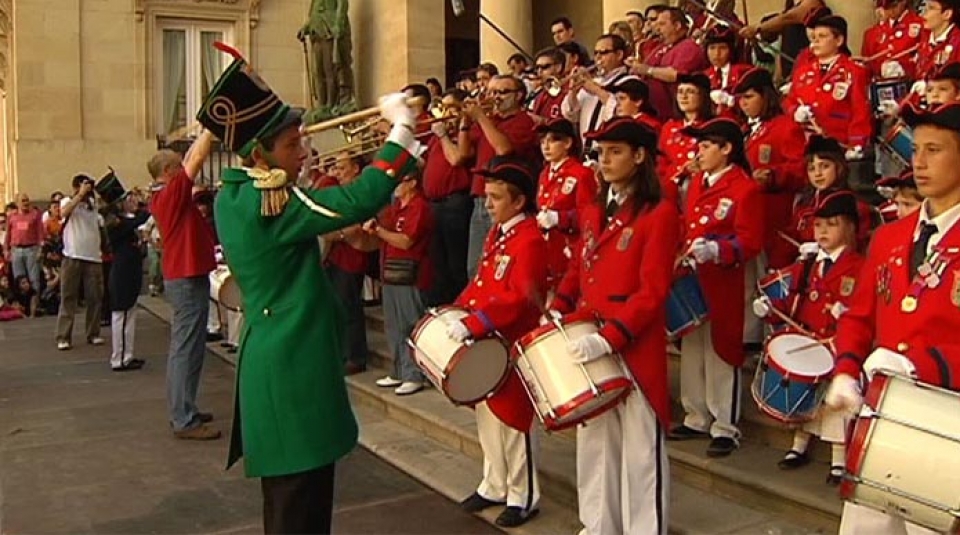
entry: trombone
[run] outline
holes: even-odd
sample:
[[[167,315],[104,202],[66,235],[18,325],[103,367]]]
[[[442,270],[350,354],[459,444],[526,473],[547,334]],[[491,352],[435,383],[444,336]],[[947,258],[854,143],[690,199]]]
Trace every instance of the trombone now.
[[[596,71],[599,66],[595,63],[584,70],[574,73],[572,73],[561,79],[554,77],[547,78],[543,85],[546,92],[552,97],[556,97],[561,94],[565,85],[576,78],[584,77]]]

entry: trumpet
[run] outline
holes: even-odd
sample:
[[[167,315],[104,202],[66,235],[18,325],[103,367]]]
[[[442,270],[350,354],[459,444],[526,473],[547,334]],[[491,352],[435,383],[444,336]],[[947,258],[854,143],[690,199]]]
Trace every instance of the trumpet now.
[[[388,134],[376,132],[371,129],[378,121],[370,121],[352,129],[344,129],[345,144],[323,151],[311,157],[310,169],[317,169],[323,166],[321,162],[337,156],[345,152],[353,156],[365,155],[380,149],[384,143]],[[457,115],[418,121],[416,126],[418,130],[438,122],[446,122],[460,119]],[[414,138],[421,139],[433,133],[429,130],[415,134]]]
[[[593,64],[585,69],[585,70],[573,73],[561,79],[554,77],[547,78],[543,84],[544,90],[552,97],[556,97],[561,94],[565,85],[576,78],[584,77],[596,71],[598,67],[598,64]]]

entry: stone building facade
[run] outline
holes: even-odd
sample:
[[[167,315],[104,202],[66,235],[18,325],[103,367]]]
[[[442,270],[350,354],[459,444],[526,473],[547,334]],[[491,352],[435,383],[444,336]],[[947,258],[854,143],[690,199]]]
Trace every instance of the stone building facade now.
[[[169,133],[191,120],[207,86],[229,59],[209,54],[206,44],[219,37],[244,51],[261,74],[285,100],[303,105],[309,97],[303,50],[295,35],[305,19],[310,0],[0,0],[0,140],[0,196],[7,201],[20,189],[41,200],[53,190],[67,190],[72,176],[80,172],[100,177],[111,165],[130,186],[148,183],[145,162],[157,148],[156,135]],[[449,58],[471,57],[504,65],[515,49],[477,17],[482,12],[530,52],[550,44],[549,21],[562,14],[574,20],[580,42],[591,48],[594,38],[630,9],[645,8],[652,0],[465,0],[466,13],[455,18],[448,0],[350,0],[354,63],[360,104],[373,105],[377,96],[434,75],[443,81]],[[860,36],[872,18],[872,2],[827,1],[850,22],[852,46],[858,50]],[[750,21],[783,8],[783,0],[748,0]]]

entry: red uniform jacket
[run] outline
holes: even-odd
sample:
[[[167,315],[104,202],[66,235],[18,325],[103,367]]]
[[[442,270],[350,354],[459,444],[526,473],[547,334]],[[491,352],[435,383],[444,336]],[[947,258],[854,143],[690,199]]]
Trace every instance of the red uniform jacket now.
[[[711,84],[711,90],[722,90],[732,95],[743,74],[753,68],[753,65],[741,64],[730,64],[726,82],[724,83],[721,70],[712,66],[703,72],[710,78]],[[715,105],[714,108],[716,115],[733,119],[739,122],[740,118],[735,112],[736,105],[730,107],[723,105]]]
[[[788,266],[796,259],[798,249],[780,236],[779,232],[786,232],[789,227],[796,194],[807,185],[804,149],[806,141],[802,128],[790,117],[780,115],[749,130],[745,143],[746,155],[753,171],[768,169],[772,172],[772,178],[762,189],[765,207],[764,250],[767,254],[769,267],[778,269]]]
[[[908,10],[903,13],[899,19],[879,23],[867,29],[864,34],[861,50],[861,56],[868,58],[876,57],[866,64],[872,78],[883,78],[881,73],[882,65],[888,58],[902,54],[912,48],[917,47],[926,36],[923,18],[912,11]],[[905,72],[905,78],[914,80],[916,72],[916,52],[912,52],[903,55],[894,60],[902,66]]]
[[[824,276],[822,272],[824,262],[811,260],[812,264],[803,293],[799,292],[804,270],[804,263],[798,262],[789,267],[788,270],[792,277],[787,299],[771,301],[773,306],[812,332],[820,339],[832,338],[836,330],[837,321],[831,311],[834,304],[839,302],[848,307],[864,258],[855,251],[846,250],[841,253],[836,262]],[[765,319],[774,324],[781,324],[780,318],[775,315],[770,315]]]
[[[560,94],[555,97],[551,96],[547,91],[543,90],[539,92],[534,98],[530,110],[530,114],[547,119],[556,119],[562,117],[561,108],[561,104],[566,96],[568,89],[565,85]]]
[[[559,215],[559,224],[546,233],[548,273],[551,280],[554,284],[558,283],[567,269],[568,259],[567,253],[575,250],[575,244],[579,236],[578,212],[595,201],[598,183],[594,172],[573,158],[567,158],[560,165],[556,172],[551,171],[549,164],[540,173],[537,202],[538,208],[557,211]]]
[[[633,218],[631,202],[625,203],[604,227],[604,208],[596,202],[582,212],[582,248],[563,280],[551,307],[564,313],[585,309],[599,316],[603,324],[600,333],[623,358],[643,394],[650,403],[663,427],[668,429],[670,412],[665,333],[665,303],[672,280],[672,265],[679,240],[679,212],[674,202],[665,199],[654,207],[645,209]]]
[[[799,105],[804,104],[811,108],[816,124],[824,130],[824,135],[835,138],[842,144],[849,146],[866,146],[871,142],[873,134],[873,116],[869,99],[869,76],[866,70],[852,61],[848,56],[840,55],[826,73],[821,74],[819,62],[815,59],[792,72],[792,86],[783,101],[784,109],[791,118]]]
[[[663,126],[660,120],[654,115],[650,113],[641,111],[641,112],[633,116],[633,119],[638,123],[646,126],[658,132]]]
[[[538,326],[546,291],[546,265],[542,260],[546,254],[546,244],[533,217],[527,217],[500,237],[500,225],[495,225],[486,239],[477,274],[454,303],[473,312],[463,320],[474,337],[480,337],[496,329],[510,344]],[[535,411],[514,368],[503,386],[486,400],[491,411],[505,424],[520,431],[529,432]]]
[[[704,173],[697,173],[691,180],[684,211],[685,232],[683,250],[687,251],[697,237],[718,241],[720,259],[715,263],[698,264],[696,273],[705,297],[710,315],[712,341],[717,354],[726,362],[734,366],[740,366],[744,360],[743,343],[745,274],[744,263],[752,260],[759,254],[763,244],[764,205],[758,184],[736,165],[725,172],[716,184],[706,189],[704,185]]]
[[[808,191],[801,193],[793,209],[791,225],[786,233],[799,242],[814,242],[814,213],[821,200],[830,194],[841,190],[841,188],[828,188],[824,190]],[[859,250],[865,250],[870,238],[872,230],[879,224],[879,215],[876,208],[858,199],[857,202],[858,220],[857,241]]]
[[[945,64],[953,62],[960,61],[960,30],[956,27],[951,27],[944,39],[934,43],[930,43],[929,32],[925,32],[918,51],[916,61],[916,79],[927,79]]]
[[[680,176],[686,164],[697,156],[697,144],[696,139],[682,134],[681,130],[687,126],[683,119],[670,119],[664,123],[659,139],[658,148],[661,154],[658,160],[657,169],[663,191],[667,197],[677,201],[679,197]],[[692,125],[699,125],[700,121],[695,121]]]
[[[904,355],[913,363],[921,381],[960,391],[960,257],[960,225],[954,225],[936,246],[949,258],[936,287],[925,287],[917,297],[915,308],[911,313],[902,310],[902,299],[910,293],[912,282],[909,275],[910,260],[919,211],[903,219],[878,228],[856,284],[849,311],[840,318],[836,341],[838,359],[836,371],[858,377],[863,362],[875,347],[883,347]]]

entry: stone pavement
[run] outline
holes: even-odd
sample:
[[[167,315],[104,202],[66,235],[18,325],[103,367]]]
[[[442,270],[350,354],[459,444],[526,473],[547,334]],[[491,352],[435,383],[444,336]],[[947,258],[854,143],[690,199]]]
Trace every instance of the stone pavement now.
[[[240,468],[224,471],[227,439],[205,443],[175,441],[167,427],[164,386],[168,326],[147,311],[138,312],[137,354],[148,362],[142,371],[111,373],[107,360],[109,348],[79,344],[70,352],[57,352],[53,340],[55,317],[0,323],[0,534],[65,533],[205,533],[232,534],[260,532],[260,498],[258,481],[245,479]],[[334,532],[351,534],[372,533],[498,533],[480,519],[461,513],[454,504],[360,448],[338,466]],[[208,354],[200,396],[201,408],[215,413],[215,425],[227,433],[231,411],[234,372],[232,366]]]

